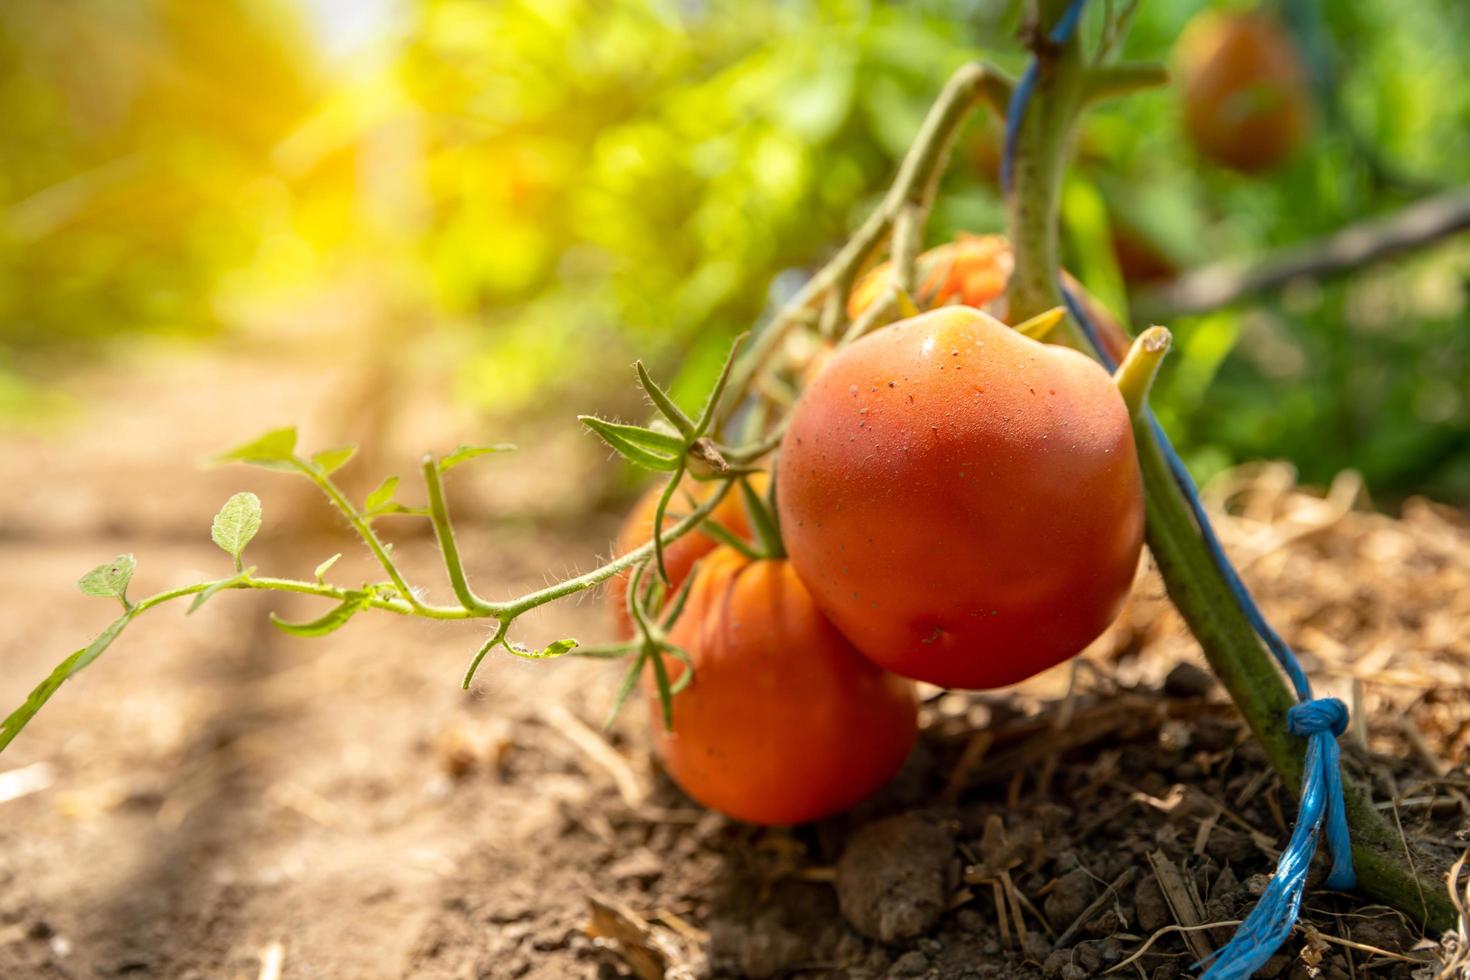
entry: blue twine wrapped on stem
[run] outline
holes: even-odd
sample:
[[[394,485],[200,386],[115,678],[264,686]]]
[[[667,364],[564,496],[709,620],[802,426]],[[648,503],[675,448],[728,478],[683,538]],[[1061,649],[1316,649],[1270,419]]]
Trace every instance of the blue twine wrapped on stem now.
[[[1343,792],[1337,737],[1347,729],[1348,710],[1339,698],[1314,698],[1309,680],[1291,648],[1265,618],[1230,561],[1208,517],[1191,475],[1151,411],[1146,416],[1171,474],[1193,514],[1208,553],[1246,619],[1289,678],[1300,702],[1288,711],[1288,731],[1307,739],[1299,813],[1291,839],[1279,858],[1276,872],[1256,905],[1227,944],[1210,956],[1202,980],[1244,980],[1262,966],[1288,937],[1298,917],[1308,870],[1324,830],[1333,863],[1325,884],[1334,889],[1349,889],[1356,883]],[[1017,136],[1039,74],[1039,63],[1034,56],[1015,88],[1008,106],[1001,174],[1003,189],[1010,191]],[[1116,369],[1083,305],[1064,283],[1058,284],[1065,303],[1099,361],[1110,370]],[[1054,44],[1067,44],[1077,29],[1086,0],[1073,0],[1048,36]]]

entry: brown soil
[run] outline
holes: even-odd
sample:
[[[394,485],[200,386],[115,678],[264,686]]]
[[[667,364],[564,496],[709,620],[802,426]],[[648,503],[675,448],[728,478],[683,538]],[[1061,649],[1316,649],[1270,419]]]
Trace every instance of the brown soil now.
[[[644,748],[642,712],[628,711],[609,736],[598,734],[618,666],[570,659],[539,665],[492,657],[468,694],[456,682],[484,628],[365,618],[321,641],[288,638],[267,625],[268,610],[304,616],[313,606],[266,595],[221,595],[193,617],[168,608],[142,619],[95,665],[66,686],[0,761],[0,774],[28,767],[38,789],[0,803],[0,977],[260,978],[416,978],[631,976],[1070,978],[1101,975],[1182,917],[1215,924],[1240,918],[1286,836],[1294,809],[1148,575],[1119,625],[1077,662],[1011,691],[969,696],[932,692],[920,748],[887,791],[849,816],[795,829],[753,829],[698,809],[659,775]],[[319,559],[343,550],[341,581],[371,572],[354,544],[288,479],[256,470],[197,471],[194,460],[272,423],[305,417],[309,443],[341,429],[313,374],[238,351],[140,355],[135,367],[76,379],[90,411],[51,433],[0,437],[7,479],[0,497],[0,699],[7,711],[59,659],[105,625],[112,611],[72,587],[79,573],[123,550],[138,555],[137,595],[223,571],[229,561],[208,542],[209,517],[230,491],[250,487],[265,499],[268,525],[250,559],[264,570],[306,576]],[[1324,692],[1354,698],[1356,726],[1346,740],[1405,830],[1447,863],[1466,841],[1470,773],[1451,767],[1470,750],[1470,531],[1456,516],[1416,503],[1400,521],[1349,509],[1349,483],[1325,500],[1298,493],[1277,467],[1224,487],[1234,515],[1223,527],[1272,614],[1303,648]],[[450,488],[477,516],[461,521],[464,550],[481,592],[503,597],[593,559],[616,527],[612,515],[586,516],[602,455],[579,438],[485,465]],[[1303,928],[1261,976],[1432,977],[1431,951],[1401,916],[1358,898],[1311,890]],[[421,408],[378,463],[411,474],[414,448],[449,449],[471,425]],[[565,603],[521,627],[527,640],[603,634],[599,602]],[[1179,931],[1167,931],[1119,976],[1183,977],[1196,956]],[[447,595],[429,539],[398,537],[413,579]],[[1171,909],[1156,881],[1174,869],[1190,908]],[[1189,935],[1198,950],[1217,946],[1230,932],[1224,924]],[[328,390],[350,389],[351,368]]]

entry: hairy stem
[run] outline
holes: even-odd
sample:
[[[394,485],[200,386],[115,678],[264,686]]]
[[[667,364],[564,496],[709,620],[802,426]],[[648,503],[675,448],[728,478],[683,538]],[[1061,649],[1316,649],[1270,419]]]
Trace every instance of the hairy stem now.
[[[556,583],[543,589],[504,603],[487,603],[485,611],[505,622],[541,605],[591,588],[653,555],[657,541],[665,545],[698,527],[717,507],[731,489],[732,481],[723,481],[711,496],[683,518],[672,528],[659,534],[652,540],[585,574]]]
[[[294,461],[298,469],[322,491],[345,518],[368,546],[406,602],[418,610],[427,609],[408,585],[385,547],[368,522],[358,510],[345,496],[332,480],[311,463],[298,458]]]
[[[474,593],[468,583],[459,553],[448,511],[438,464],[432,455],[425,455],[421,466],[429,501],[429,512],[449,578],[455,594],[465,609],[483,613],[488,610],[487,604]]]
[[[978,100],[984,100],[1002,114],[1012,84],[1001,72],[987,65],[971,62],[953,73],[929,113],[882,203],[874,210],[838,253],[784,305],[737,363],[716,420],[715,431],[719,431],[749,391],[749,387],[794,326],[840,282],[850,283],[857,270],[888,234],[906,204],[925,205],[933,193],[936,175],[945,161],[953,136]]]

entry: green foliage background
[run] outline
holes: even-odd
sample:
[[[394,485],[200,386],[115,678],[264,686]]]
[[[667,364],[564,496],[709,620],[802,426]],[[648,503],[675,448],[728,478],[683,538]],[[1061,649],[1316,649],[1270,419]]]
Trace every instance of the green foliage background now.
[[[372,302],[475,340],[456,391],[493,414],[537,412],[627,381],[614,367],[640,355],[677,375],[676,394],[702,391],[724,346],[838,243],[876,198],[947,73],[977,54],[1016,71],[1019,4],[1008,0],[932,0],[916,3],[623,0],[404,0],[382,35],[344,59],[322,54],[320,13],[280,0],[6,0],[0,21],[0,413],[31,406],[41,378],[145,332],[204,338],[243,328],[258,307],[372,282]],[[1113,244],[1121,228],[1178,267],[1265,253],[1470,179],[1470,88],[1462,69],[1470,8],[1456,0],[1279,0],[1316,80],[1317,116],[1311,144],[1282,170],[1249,179],[1201,163],[1182,136],[1176,92],[1162,89],[1109,104],[1093,115],[1064,197],[1068,265],[1117,310],[1128,303]],[[1462,238],[1338,281],[1297,284],[1230,309],[1169,323],[1179,340],[1157,401],[1202,476],[1242,458],[1286,457],[1318,483],[1352,465],[1383,495],[1420,491],[1470,500],[1470,320],[1465,295],[1470,247]],[[999,127],[982,118],[958,145],[930,239],[1002,227],[993,175]],[[1165,61],[1184,23],[1207,5],[1199,0],[1142,0],[1124,55]]]

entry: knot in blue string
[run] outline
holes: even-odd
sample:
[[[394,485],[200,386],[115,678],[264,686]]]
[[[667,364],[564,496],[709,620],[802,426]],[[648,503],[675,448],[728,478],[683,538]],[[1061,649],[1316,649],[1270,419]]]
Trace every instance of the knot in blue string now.
[[[1321,698],[1301,702],[1288,710],[1288,729],[1293,735],[1308,736],[1323,732],[1330,732],[1334,737],[1342,735],[1346,731],[1349,718],[1347,707],[1339,698]]]
[[[1150,411],[1146,417],[1169,470],[1193,514],[1207,552],[1241,612],[1291,682],[1300,702],[1288,711],[1287,730],[1307,740],[1302,776],[1300,811],[1291,839],[1281,854],[1276,871],[1257,904],[1228,943],[1214,953],[1202,980],[1246,980],[1284,943],[1298,917],[1308,870],[1324,830],[1333,863],[1326,884],[1341,890],[1355,885],[1336,737],[1346,730],[1349,715],[1343,702],[1334,698],[1315,699],[1307,675],[1290,647],[1265,618],[1227,556],[1185,464]],[[1038,60],[1033,58],[1016,86],[1008,106],[1002,164],[1002,187],[1009,193],[1018,133],[1039,77]],[[1064,283],[1058,283],[1064,302],[1101,363],[1111,370],[1115,369],[1086,310]],[[1066,43],[1076,30],[1086,0],[1073,0],[1049,37],[1055,43]]]

